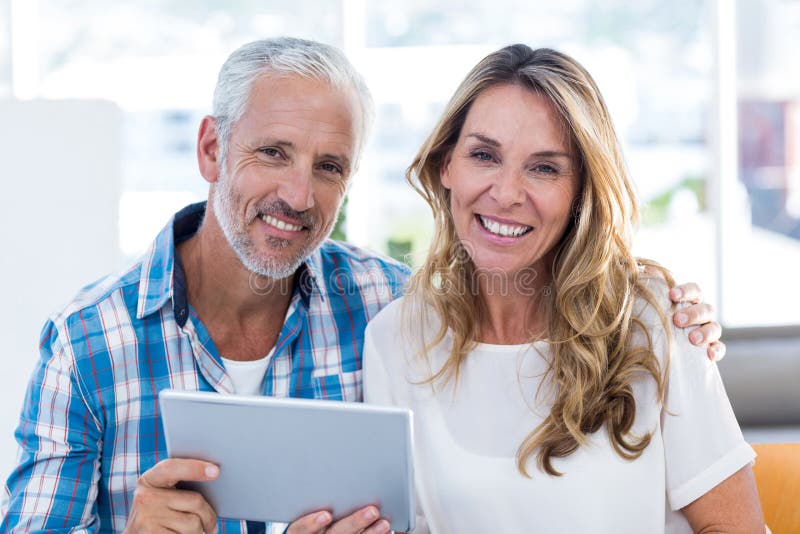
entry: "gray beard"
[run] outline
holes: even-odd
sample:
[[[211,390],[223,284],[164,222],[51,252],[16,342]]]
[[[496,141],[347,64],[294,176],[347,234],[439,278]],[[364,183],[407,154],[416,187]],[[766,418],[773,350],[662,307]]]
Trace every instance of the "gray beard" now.
[[[261,276],[276,279],[282,279],[293,275],[303,263],[330,234],[331,228],[319,243],[310,242],[294,256],[285,259],[267,258],[260,257],[255,244],[247,232],[247,228],[236,219],[236,207],[241,203],[231,187],[229,178],[225,172],[221,170],[213,195],[213,209],[222,230],[229,244],[243,265],[251,272]],[[266,241],[270,248],[277,250],[286,249],[290,244],[289,240],[267,236]],[[224,169],[224,162],[220,162],[220,167]]]

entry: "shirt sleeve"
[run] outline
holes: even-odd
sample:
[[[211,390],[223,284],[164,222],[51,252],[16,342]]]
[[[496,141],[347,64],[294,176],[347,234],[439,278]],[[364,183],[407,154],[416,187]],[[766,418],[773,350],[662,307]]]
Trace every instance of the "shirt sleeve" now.
[[[744,439],[730,404],[716,364],[706,357],[705,348],[692,346],[688,340],[687,332],[673,327],[664,407],[661,418],[666,470],[667,493],[671,509],[676,511],[688,505],[749,463],[755,458],[755,453]]]
[[[56,327],[50,321],[44,328],[40,345],[40,359],[29,383],[18,427],[14,435],[19,445],[18,463],[6,482],[3,502],[0,512],[0,532],[51,533],[67,532],[74,533],[98,532],[99,526],[96,505],[102,432],[100,427],[85,401],[72,365],[69,349],[60,342]]]

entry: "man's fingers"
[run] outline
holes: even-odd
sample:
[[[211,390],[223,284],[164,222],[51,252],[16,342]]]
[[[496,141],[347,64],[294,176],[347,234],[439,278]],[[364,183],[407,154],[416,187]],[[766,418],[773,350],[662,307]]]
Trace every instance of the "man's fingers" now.
[[[324,530],[332,521],[332,515],[326,511],[319,511],[304,516],[292,522],[285,534],[316,534],[324,531]]]
[[[219,474],[219,468],[213,464],[197,460],[177,459],[168,459],[158,463],[140,476],[134,495],[133,506],[126,531],[137,532],[148,530],[155,526],[177,532],[215,533],[217,529],[215,512],[204,498],[197,492],[175,489],[175,485],[181,481],[204,481],[216,479]]]
[[[213,531],[205,530],[200,518],[194,514],[190,513],[171,510],[167,510],[160,521],[160,525],[175,532],[182,534],[202,534],[206,532],[210,534]]]
[[[161,461],[140,476],[140,482],[150,487],[163,488],[171,488],[181,481],[202,481],[213,480],[217,478],[219,474],[219,468],[214,464],[198,460],[182,459],[173,459],[175,458]]]
[[[707,349],[707,353],[710,360],[715,361],[719,361],[724,358],[726,351],[726,345],[722,341],[718,341],[709,345]]]
[[[714,322],[714,310],[713,306],[705,302],[701,302],[679,310],[673,315],[673,320],[677,327],[697,326],[711,324],[719,324]],[[719,338],[718,334],[712,341],[714,341]]]
[[[216,531],[217,525],[217,517],[215,512],[211,506],[201,494],[193,491],[179,490],[159,490],[165,492],[165,501],[168,507],[176,512],[189,513],[197,517],[201,524],[203,531],[209,534]]]
[[[363,530],[368,529],[369,534],[386,534],[390,532],[388,528],[388,523],[379,521],[379,510],[374,506],[368,506],[338,521],[326,531],[330,534],[353,534],[361,532]]]
[[[200,530],[209,534],[216,532],[217,528],[217,516],[213,509],[201,494],[193,491],[162,488],[144,487],[136,490],[134,494],[134,505],[146,511],[150,516],[154,516],[157,522],[179,532],[190,531],[195,532],[193,526],[196,522]],[[189,525],[185,528],[177,528],[172,525]],[[152,522],[154,518],[150,517],[146,522]],[[195,516],[191,520],[187,515]],[[166,518],[170,518],[168,524]]]
[[[384,519],[380,519],[367,529],[362,532],[365,534],[385,534],[390,532],[390,526],[389,522]]]
[[[702,293],[698,285],[694,283],[686,283],[688,284],[677,285],[670,290],[669,295],[672,301],[677,303],[681,302],[700,303],[703,299]]]

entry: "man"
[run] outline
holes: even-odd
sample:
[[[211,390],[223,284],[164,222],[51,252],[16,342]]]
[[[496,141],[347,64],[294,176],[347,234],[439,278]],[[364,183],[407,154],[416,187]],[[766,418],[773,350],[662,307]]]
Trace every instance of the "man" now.
[[[174,488],[179,481],[213,480],[220,473],[215,465],[193,460],[167,459],[156,395],[164,388],[360,401],[360,357],[365,323],[401,292],[409,271],[404,266],[347,245],[326,241],[357,163],[370,120],[372,102],[362,80],[340,52],[325,45],[291,38],[253,42],[234,52],[222,67],[214,96],[214,115],[203,118],[198,137],[197,155],[201,174],[210,183],[208,202],[186,207],[171,220],[142,259],[124,273],[110,276],[84,289],[65,309],[51,317],[42,333],[39,365],[32,377],[16,436],[21,446],[20,464],[7,481],[1,531],[94,531],[263,532],[266,526],[230,519],[220,520],[199,494]],[[325,510],[296,520],[288,532],[377,533],[390,531],[376,507],[370,506],[334,523]],[[711,311],[703,304],[683,311],[689,324],[704,323]],[[719,325],[712,323],[699,332],[709,341],[719,339]],[[684,297],[693,300],[697,287],[683,286]]]

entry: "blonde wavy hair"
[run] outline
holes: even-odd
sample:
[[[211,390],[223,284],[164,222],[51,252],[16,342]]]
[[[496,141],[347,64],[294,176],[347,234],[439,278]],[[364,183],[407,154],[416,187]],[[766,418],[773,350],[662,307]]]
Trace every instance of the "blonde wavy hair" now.
[[[450,192],[441,183],[439,171],[457,141],[471,105],[484,90],[499,84],[516,84],[547,97],[569,134],[580,183],[573,210],[574,216],[555,250],[549,291],[535,295],[540,312],[545,313],[552,360],[545,378],[555,395],[549,416],[527,436],[517,451],[517,469],[528,477],[527,460],[536,453],[538,466],[551,475],[561,475],[553,467],[552,458],[566,457],[587,442],[587,436],[605,426],[615,451],[623,458],[636,459],[648,445],[652,435],[631,436],[636,407],[631,385],[646,372],[656,381],[659,398],[663,399],[664,379],[647,328],[633,313],[635,296],[645,298],[659,314],[666,333],[670,332],[661,306],[644,285],[649,276],[641,274],[639,265],[649,265],[662,272],[671,287],[670,274],[649,260],[637,260],[630,252],[632,232],[638,218],[637,202],[608,110],[594,80],[578,62],[561,52],[515,44],[491,53],[473,68],[455,92],[443,114],[406,173],[407,180],[429,204],[435,219],[435,233],[425,263],[412,276],[404,321],[418,334],[430,325],[439,324],[432,336],[424,338],[423,356],[448,336],[452,343],[448,359],[440,369],[433,371],[427,382],[457,380],[462,362],[476,346],[482,310],[480,294],[470,282],[476,271],[457,235],[450,209]],[[643,333],[647,346],[631,347],[636,330]],[[431,321],[427,309],[432,309],[439,321]]]

